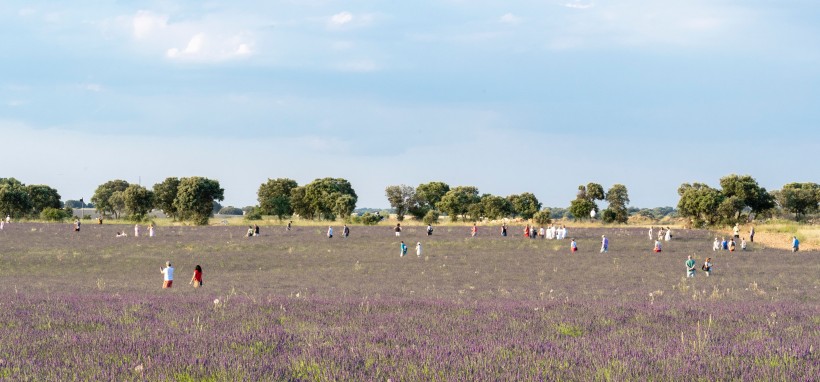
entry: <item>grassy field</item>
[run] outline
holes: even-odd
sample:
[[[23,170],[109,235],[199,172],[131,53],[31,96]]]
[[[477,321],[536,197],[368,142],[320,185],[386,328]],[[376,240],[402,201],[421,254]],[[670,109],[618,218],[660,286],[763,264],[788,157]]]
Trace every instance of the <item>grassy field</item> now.
[[[398,239],[389,225],[354,227],[350,238],[325,237],[326,225],[297,226],[291,231],[263,225],[260,237],[246,238],[243,226],[159,226],[156,237],[114,238],[119,229],[132,233],[131,226],[85,224],[78,235],[66,224],[12,223],[0,235],[0,380],[209,380],[213,381],[260,380],[749,380],[807,381],[820,376],[820,263],[816,252],[791,252],[752,245],[749,252],[711,252],[712,232],[677,229],[662,254],[654,254],[644,228],[569,227],[569,237],[578,238],[580,252],[569,253],[569,242],[521,238],[521,226],[510,227],[510,237],[501,238],[495,227],[480,227],[478,238],[469,238],[469,227],[443,225],[429,238],[421,226],[408,226]],[[714,274],[684,278],[684,260],[691,254],[701,263],[706,256],[713,256]],[[162,291],[160,268],[169,259],[176,267],[175,287]],[[203,265],[205,286],[196,290],[187,285],[196,264]],[[601,234],[610,237],[610,252],[599,254]],[[399,257],[399,239],[410,247],[409,256]],[[415,256],[414,246],[421,240],[423,256]]]

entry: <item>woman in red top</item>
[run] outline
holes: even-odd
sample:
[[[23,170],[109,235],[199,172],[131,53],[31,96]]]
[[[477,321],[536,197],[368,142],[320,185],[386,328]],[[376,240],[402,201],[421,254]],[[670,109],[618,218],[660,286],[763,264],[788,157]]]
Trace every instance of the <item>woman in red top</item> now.
[[[189,284],[193,284],[194,288],[198,288],[198,287],[202,286],[202,269],[200,265],[196,265],[193,276]]]

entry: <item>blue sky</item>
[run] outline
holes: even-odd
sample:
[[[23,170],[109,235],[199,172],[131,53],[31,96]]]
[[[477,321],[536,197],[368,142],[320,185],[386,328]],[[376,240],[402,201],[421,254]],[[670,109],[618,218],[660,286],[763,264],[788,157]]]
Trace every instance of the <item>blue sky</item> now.
[[[46,1],[3,1],[0,10],[0,177],[15,177],[28,184],[49,184],[66,199],[90,198],[98,184],[117,178],[149,187],[169,176],[205,176],[219,180],[226,191],[224,205],[255,205],[258,186],[269,178],[290,177],[303,184],[324,176],[350,179],[359,196],[359,207],[386,207],[385,186],[441,180],[452,185],[474,185],[482,192],[503,195],[532,191],[547,206],[567,207],[579,183],[626,184],[634,207],[675,206],[680,183],[698,181],[716,185],[719,178],[730,173],[749,174],[770,190],[792,181],[819,181],[820,106],[820,8],[815,1],[725,1],[721,0],[615,1],[496,1],[424,0],[409,2],[296,0],[240,1],[75,1],[63,4]]]

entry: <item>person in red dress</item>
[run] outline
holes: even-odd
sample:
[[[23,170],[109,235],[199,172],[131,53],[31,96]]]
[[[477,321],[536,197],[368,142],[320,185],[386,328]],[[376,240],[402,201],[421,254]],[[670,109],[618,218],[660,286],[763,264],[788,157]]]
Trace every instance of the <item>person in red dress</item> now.
[[[196,265],[192,278],[189,284],[193,284],[193,287],[196,288],[202,286],[202,269],[200,265]]]

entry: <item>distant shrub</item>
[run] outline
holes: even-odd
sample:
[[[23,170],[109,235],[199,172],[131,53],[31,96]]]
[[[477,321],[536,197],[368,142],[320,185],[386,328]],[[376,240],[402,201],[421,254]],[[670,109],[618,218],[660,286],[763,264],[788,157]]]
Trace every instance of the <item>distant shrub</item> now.
[[[364,225],[377,225],[383,218],[383,216],[374,214],[367,212],[360,216],[353,218],[353,221]]]
[[[537,212],[533,215],[533,219],[536,224],[540,226],[544,226],[552,222],[551,215],[551,211],[548,209],[544,209],[542,210]]]
[[[423,219],[424,223],[429,225],[433,224],[438,223],[439,218],[440,216],[439,212],[434,210],[429,210],[425,215]]]
[[[245,220],[252,221],[258,220],[262,220],[262,216],[261,211],[259,208],[254,207],[245,212]]]
[[[222,207],[218,212],[218,214],[225,215],[243,215],[243,210],[239,208],[232,206]]]
[[[43,210],[40,214],[40,219],[47,221],[62,221],[70,216],[65,210],[49,207]]]

